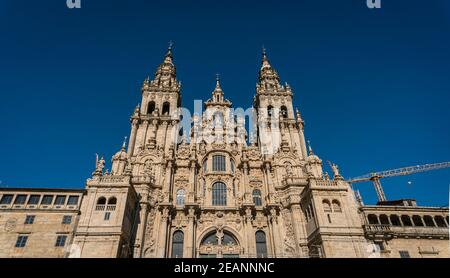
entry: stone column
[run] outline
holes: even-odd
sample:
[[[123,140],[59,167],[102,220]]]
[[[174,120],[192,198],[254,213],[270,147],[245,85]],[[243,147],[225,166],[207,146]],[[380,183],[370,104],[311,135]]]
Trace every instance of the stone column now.
[[[140,223],[136,232],[137,236],[135,243],[140,247],[136,248],[135,249],[135,257],[138,258],[142,257],[143,247],[145,239],[145,232],[147,223],[148,209],[148,204],[147,202],[148,194],[144,193],[142,197],[143,202],[139,202],[140,208],[139,216],[140,222]]]
[[[130,136],[128,147],[128,155],[129,157],[133,156],[135,147],[137,131],[138,127],[138,119],[133,119],[132,122],[132,124]]]
[[[195,208],[191,206],[188,210],[188,227],[186,239],[186,245],[184,253],[185,254],[184,258],[194,258],[195,256],[194,252],[195,250],[195,244],[194,240],[195,234]]]
[[[282,254],[282,249],[283,243],[280,237],[280,234],[278,222],[278,218],[276,210],[272,208],[270,211],[270,223],[269,223],[272,229],[272,239],[274,248],[273,249],[273,255],[276,257],[280,257]]]
[[[161,232],[159,238],[159,251],[158,258],[165,258],[167,253],[166,251],[167,245],[167,235],[169,220],[169,209],[167,208],[163,208],[161,212]]]
[[[253,258],[256,254],[256,251],[254,247],[253,240],[255,238],[253,235],[252,218],[253,218],[251,210],[251,208],[246,208],[245,213],[246,211],[245,220],[245,230],[247,242],[247,257],[248,257],[252,256]]]
[[[296,248],[298,251],[300,256],[302,257],[306,257],[306,255],[303,250],[304,247],[307,246],[306,239],[305,223],[302,218],[302,211],[299,203],[295,203],[291,205],[291,212],[294,231],[296,238]]]
[[[304,129],[303,124],[302,124],[299,130],[299,134],[300,138],[301,148],[303,159],[305,159],[306,160],[308,156],[306,145],[305,137],[304,133]]]

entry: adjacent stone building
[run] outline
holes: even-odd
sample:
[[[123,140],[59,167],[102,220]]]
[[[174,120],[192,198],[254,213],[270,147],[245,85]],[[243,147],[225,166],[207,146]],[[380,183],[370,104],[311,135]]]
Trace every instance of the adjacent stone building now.
[[[339,257],[449,257],[448,208],[419,207],[411,200],[388,202],[374,206],[364,206],[355,196],[351,187],[340,174],[337,166],[332,163],[333,177],[322,170],[322,161],[305,142],[304,122],[298,110],[293,107],[293,91],[287,83],[283,85],[278,74],[264,53],[251,113],[233,109],[231,101],[227,100],[218,78],[210,99],[204,103],[205,111],[186,118],[181,109],[181,86],[177,78],[170,47],[153,79],[147,78],[142,87],[142,101],[132,114],[129,141],[112,158],[111,170],[106,170],[104,157],[97,159],[95,170],[83,190],[27,189],[0,188],[0,257],[132,257],[139,258],[182,257],[187,258],[274,257],[278,258]],[[182,129],[184,121],[189,128]],[[249,121],[251,129],[245,128]]]

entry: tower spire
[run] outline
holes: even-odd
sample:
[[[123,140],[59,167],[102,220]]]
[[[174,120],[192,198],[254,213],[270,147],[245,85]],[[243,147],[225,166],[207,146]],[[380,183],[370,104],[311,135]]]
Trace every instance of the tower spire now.
[[[260,88],[265,89],[277,89],[281,88],[280,79],[278,74],[274,68],[271,65],[267,56],[267,51],[265,47],[263,47],[262,52],[262,63],[261,68],[259,74],[259,84]]]
[[[220,74],[218,73],[216,73],[216,90],[220,90],[221,92],[222,88],[221,90],[220,79]]]
[[[126,142],[128,138],[129,137],[125,136],[124,139],[122,146],[122,149],[125,149],[126,147]]]
[[[172,55],[173,43],[170,41],[167,52],[162,63],[159,65],[157,70],[155,74],[154,81],[150,82],[152,86],[155,86],[159,88],[165,88],[163,89],[169,88],[174,90],[178,90],[181,86],[176,79],[176,70],[175,66],[173,62],[173,53]]]

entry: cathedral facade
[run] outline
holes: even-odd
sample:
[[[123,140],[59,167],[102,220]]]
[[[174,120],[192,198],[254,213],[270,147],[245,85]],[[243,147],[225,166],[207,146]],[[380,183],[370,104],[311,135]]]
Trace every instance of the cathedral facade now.
[[[129,141],[113,156],[110,170],[106,170],[104,157],[98,157],[92,177],[88,179],[84,190],[67,191],[1,188],[0,193],[0,257],[124,257],[147,258],[297,258],[320,257],[449,257],[448,209],[420,207],[413,202],[400,202],[378,206],[364,206],[341,175],[337,165],[331,164],[332,176],[322,169],[323,163],[305,140],[304,122],[298,110],[293,107],[293,91],[287,83],[283,84],[264,52],[251,112],[234,110],[231,102],[226,98],[218,77],[210,99],[204,102],[204,112],[196,113],[191,117],[184,117],[181,107],[181,86],[177,78],[172,52],[170,48],[152,79],[147,78],[142,85],[142,100],[132,114]],[[246,117],[250,118],[250,131],[246,127]]]

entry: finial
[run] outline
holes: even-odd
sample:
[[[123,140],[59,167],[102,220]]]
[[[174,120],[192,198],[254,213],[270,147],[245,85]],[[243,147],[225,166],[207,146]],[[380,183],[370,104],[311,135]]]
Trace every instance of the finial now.
[[[125,149],[126,147],[127,136],[125,136],[124,139],[122,146],[122,149]]]
[[[173,42],[171,41],[169,41],[169,44],[166,56],[166,62],[169,57],[171,62],[172,57],[172,54]]]
[[[262,47],[262,52],[263,56],[266,56],[266,49],[264,45]]]
[[[308,145],[309,153],[311,155],[313,155],[313,151],[311,145],[310,140],[307,141]]]
[[[302,119],[301,114],[298,108],[296,108],[296,116],[298,120],[301,120]]]
[[[216,75],[216,90],[221,90],[220,79],[220,75],[218,72]]]

